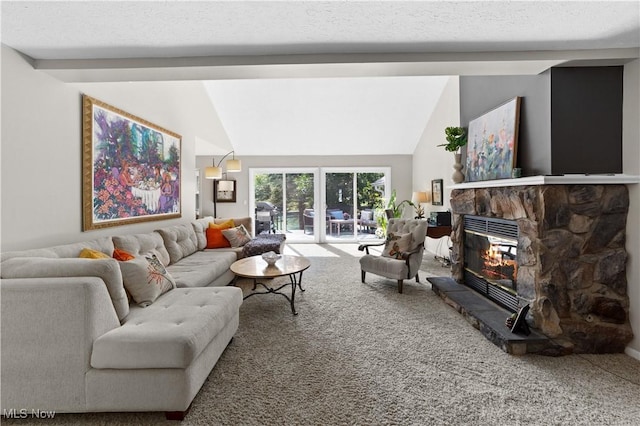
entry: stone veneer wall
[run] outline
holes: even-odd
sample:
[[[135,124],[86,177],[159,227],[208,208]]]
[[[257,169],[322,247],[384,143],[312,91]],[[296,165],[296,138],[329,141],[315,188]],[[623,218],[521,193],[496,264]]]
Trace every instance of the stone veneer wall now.
[[[629,303],[627,295],[625,233],[629,201],[627,187],[623,185],[543,185],[474,189],[454,189],[451,195],[451,206],[453,215],[452,252],[452,275],[458,281],[463,282],[463,235],[462,216],[467,214],[516,220],[519,226],[517,288],[524,305],[530,303],[532,325],[557,343],[561,353],[593,353],[622,352],[633,335],[628,319]]]

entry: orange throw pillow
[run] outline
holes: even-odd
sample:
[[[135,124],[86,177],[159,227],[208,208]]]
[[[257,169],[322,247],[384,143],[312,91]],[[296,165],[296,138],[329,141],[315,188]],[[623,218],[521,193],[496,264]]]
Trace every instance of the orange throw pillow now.
[[[224,222],[220,223],[209,222],[209,228],[206,229],[206,233],[207,243],[206,248],[210,249],[231,247],[230,243],[224,236],[221,231],[224,229],[229,229],[235,227],[234,219],[230,219]]]
[[[115,249],[113,253],[113,258],[120,261],[128,261],[134,259],[135,257],[131,254],[123,250],[119,249]]]
[[[208,228],[207,227],[206,232],[207,243],[206,248],[209,249],[231,247],[230,243],[225,237],[222,233],[222,229]]]
[[[209,222],[209,228],[214,229],[229,229],[235,227],[234,219],[230,219],[224,222],[220,223]]]

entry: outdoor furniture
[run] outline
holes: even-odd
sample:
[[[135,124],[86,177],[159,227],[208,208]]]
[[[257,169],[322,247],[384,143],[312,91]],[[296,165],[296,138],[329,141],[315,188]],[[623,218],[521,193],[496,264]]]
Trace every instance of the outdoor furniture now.
[[[330,219],[329,223],[330,225],[330,234],[333,235],[335,230],[336,235],[339,237],[343,229],[349,230],[349,227],[352,231],[355,220],[353,219]]]
[[[390,218],[387,229],[387,241],[380,243],[361,244],[357,249],[367,253],[360,258],[361,274],[361,282],[365,282],[366,271],[381,276],[397,280],[398,292],[402,293],[404,279],[409,279],[413,277],[419,282],[418,272],[421,264],[424,250],[424,243],[427,231],[427,221],[423,220]],[[369,254],[369,248],[374,246],[385,246],[381,256]]]
[[[304,233],[307,234],[307,230],[308,230],[312,231],[309,233],[313,234],[314,230],[314,210],[312,209],[305,209],[303,212],[303,221]]]
[[[327,209],[327,213],[329,217],[329,232],[332,236],[335,228],[337,236],[339,237],[342,229],[349,229],[349,227],[352,231],[355,223],[355,219],[352,219],[348,212],[346,213],[339,209]]]
[[[360,212],[360,216],[357,221],[359,226],[359,230],[365,232],[369,233],[373,231],[377,228],[377,222],[375,219],[374,211],[369,209],[365,209]]]

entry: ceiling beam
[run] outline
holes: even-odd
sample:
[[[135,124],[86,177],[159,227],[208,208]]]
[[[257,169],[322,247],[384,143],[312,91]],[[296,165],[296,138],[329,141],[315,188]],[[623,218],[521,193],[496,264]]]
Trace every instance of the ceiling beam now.
[[[129,59],[57,60],[30,60],[34,67],[64,82],[97,82],[152,81],[280,78],[324,78],[374,76],[476,75],[516,75],[537,74],[551,67],[572,61],[629,61],[640,57],[640,49],[636,48],[564,51],[438,53],[372,54],[275,55]]]

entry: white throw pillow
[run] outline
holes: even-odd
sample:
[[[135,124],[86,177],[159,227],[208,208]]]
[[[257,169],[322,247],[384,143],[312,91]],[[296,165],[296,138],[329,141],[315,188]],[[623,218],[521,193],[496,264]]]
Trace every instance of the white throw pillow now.
[[[232,248],[242,247],[251,240],[251,236],[243,225],[238,226],[233,228],[227,229],[223,229],[222,232],[224,236],[230,243]]]
[[[405,258],[405,254],[410,250],[412,239],[412,233],[400,234],[388,233],[387,240],[384,249],[381,256],[389,257],[397,259],[401,259]]]
[[[365,210],[363,211],[362,211],[360,216],[361,220],[365,220],[367,221],[372,220],[373,212],[369,210]]]
[[[123,278],[124,286],[136,303],[143,307],[149,306],[161,295],[176,287],[175,281],[167,271],[155,254],[150,254],[143,257],[136,257],[131,260],[119,262]]]

